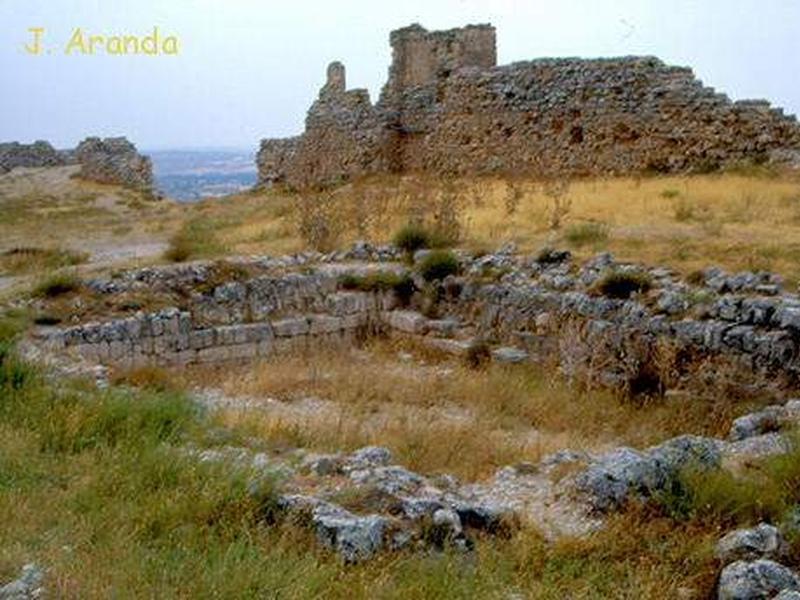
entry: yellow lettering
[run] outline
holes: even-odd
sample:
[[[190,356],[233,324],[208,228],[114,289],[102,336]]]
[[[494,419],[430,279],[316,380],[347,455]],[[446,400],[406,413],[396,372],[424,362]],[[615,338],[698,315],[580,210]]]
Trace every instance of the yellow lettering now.
[[[106,50],[108,54],[125,54],[125,49],[122,43],[122,39],[117,36],[109,37],[106,43]]]
[[[141,49],[143,53],[150,55],[154,55],[158,53],[158,28],[154,26],[152,36],[147,36],[142,40],[141,45]]]
[[[32,27],[27,30],[33,34],[33,45],[25,45],[25,48],[28,53],[36,55],[41,54],[42,50],[41,45],[41,38],[44,33],[44,27]]]
[[[166,54],[177,55],[179,52],[178,43],[178,39],[174,36],[170,36],[165,39],[163,45],[163,52]]]
[[[65,54],[69,55],[73,50],[77,50],[86,55],[87,51],[83,35],[83,33],[80,26],[73,31],[73,34],[68,44],[65,49]]]
[[[138,37],[134,36],[125,36],[124,43],[125,53],[139,54],[139,42]]]
[[[90,45],[90,49],[89,53],[94,55],[95,48],[95,44],[103,46],[105,42],[104,36],[100,35],[91,36],[89,41]]]

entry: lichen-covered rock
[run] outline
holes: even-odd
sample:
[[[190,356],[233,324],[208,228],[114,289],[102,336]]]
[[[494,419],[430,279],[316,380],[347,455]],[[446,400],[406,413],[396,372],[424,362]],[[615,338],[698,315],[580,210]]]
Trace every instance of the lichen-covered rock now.
[[[571,482],[574,490],[586,497],[592,509],[598,512],[606,512],[620,507],[633,497],[646,498],[667,487],[684,468],[714,469],[720,465],[721,457],[719,442],[713,439],[687,435],[675,438],[642,452],[627,448],[618,448],[593,460],[586,469],[577,474]]]
[[[279,498],[279,506],[292,517],[309,520],[321,545],[336,551],[347,562],[359,562],[370,558],[385,547],[385,538],[391,522],[388,518],[378,515],[358,516],[339,506],[314,497],[301,495],[288,495]]]
[[[762,523],[753,528],[733,531],[724,536],[718,543],[716,549],[716,556],[724,565],[739,560],[753,560],[761,558],[778,559],[784,556],[788,549],[786,542],[778,529],[771,525]]]
[[[148,157],[140,155],[133,144],[123,137],[102,139],[95,137],[89,137],[82,141],[75,150],[75,157],[82,167],[78,175],[85,179],[105,183],[121,185],[133,189],[150,193],[153,191],[153,174],[151,161]]]
[[[738,561],[725,567],[721,573],[718,588],[718,600],[750,600],[769,599],[784,591],[800,591],[800,577],[788,568],[773,561],[765,559],[760,559],[752,562]]]
[[[35,564],[31,563],[23,566],[21,574],[19,578],[0,587],[0,600],[31,600],[44,597],[44,591],[42,587],[44,576],[43,570]]]

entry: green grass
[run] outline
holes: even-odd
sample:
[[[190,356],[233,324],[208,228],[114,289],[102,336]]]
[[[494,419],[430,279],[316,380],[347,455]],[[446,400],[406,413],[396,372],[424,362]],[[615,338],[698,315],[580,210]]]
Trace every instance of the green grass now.
[[[443,279],[449,275],[456,275],[460,270],[460,266],[457,258],[452,252],[443,250],[437,250],[432,252],[423,259],[419,266],[420,275],[428,282]]]
[[[763,469],[766,483],[757,479],[743,493],[735,482],[690,480],[674,498],[671,513],[633,506],[629,512],[611,518],[605,530],[581,540],[566,539],[550,544],[528,526],[508,538],[479,538],[474,554],[414,552],[387,553],[366,564],[348,566],[318,546],[312,534],[282,521],[276,511],[277,483],[225,464],[200,463],[187,452],[187,447],[207,447],[219,422],[195,408],[181,393],[158,385],[140,389],[113,385],[103,392],[81,381],[62,378],[53,384],[35,367],[15,357],[13,341],[27,323],[23,313],[0,317],[0,523],[0,582],[16,576],[22,564],[33,561],[47,568],[46,590],[51,597],[309,598],[388,599],[506,597],[513,593],[532,598],[675,597],[679,587],[692,587],[702,597],[712,592],[718,567],[712,553],[722,522],[732,525],[764,516],[775,517],[800,496],[800,461],[797,454],[768,460]],[[373,502],[367,495],[339,498],[354,508]],[[229,430],[225,444],[248,438],[253,432]],[[766,498],[769,510],[753,511]]]
[[[392,272],[381,271],[365,275],[345,274],[339,280],[339,285],[342,289],[349,290],[354,290],[366,292],[380,292],[393,291],[403,305],[408,303],[416,289],[413,279],[407,274],[399,274]]]
[[[167,260],[174,262],[183,262],[196,259],[217,256],[226,253],[226,247],[218,241],[216,234],[217,225],[209,219],[197,218],[184,224],[181,229],[170,238],[169,246],[164,255]]]
[[[83,283],[77,274],[71,271],[59,271],[44,276],[34,287],[31,293],[33,297],[42,298],[54,298],[78,291],[82,287]]]

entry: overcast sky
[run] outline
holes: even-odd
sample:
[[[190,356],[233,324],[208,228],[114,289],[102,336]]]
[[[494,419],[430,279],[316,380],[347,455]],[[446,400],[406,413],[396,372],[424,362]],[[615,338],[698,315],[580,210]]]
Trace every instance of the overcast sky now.
[[[390,58],[389,31],[416,21],[431,30],[489,21],[497,27],[499,64],[547,56],[581,56],[656,55],[670,63],[692,66],[700,79],[735,98],[766,98],[791,113],[800,112],[800,0],[402,0],[395,2],[375,0],[279,0],[0,0],[0,141],[47,139],[59,147],[73,146],[86,135],[126,135],[141,148],[232,147],[255,148],[259,139],[300,133],[306,111],[323,82],[326,63],[338,58],[347,66],[348,87],[367,87],[374,101],[386,76]],[[146,36],[156,24],[162,35],[179,37],[179,56],[65,56],[63,50],[77,26],[89,34]],[[30,42],[29,27],[45,27],[44,45],[53,53],[28,55],[23,47]]]

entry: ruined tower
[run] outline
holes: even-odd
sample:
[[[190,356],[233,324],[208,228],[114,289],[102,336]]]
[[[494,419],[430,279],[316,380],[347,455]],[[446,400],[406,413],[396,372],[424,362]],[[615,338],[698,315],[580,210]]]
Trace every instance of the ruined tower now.
[[[611,175],[646,171],[681,172],[712,169],[743,161],[800,161],[800,128],[795,118],[763,101],[734,101],[697,80],[690,68],[670,66],[653,57],[539,59],[497,66],[495,28],[486,24],[433,32],[417,24],[391,32],[392,62],[378,102],[373,105],[366,89],[347,90],[344,65],[335,61],[328,66],[326,80],[307,115],[305,132],[296,138],[263,141],[258,156],[260,182],[265,185],[282,180],[295,187],[331,184],[364,175],[389,172],[470,173],[524,173],[534,176]]]

